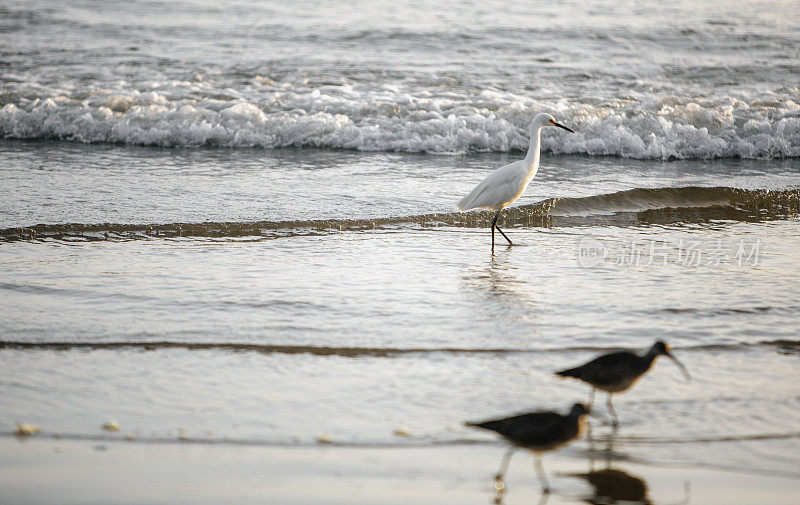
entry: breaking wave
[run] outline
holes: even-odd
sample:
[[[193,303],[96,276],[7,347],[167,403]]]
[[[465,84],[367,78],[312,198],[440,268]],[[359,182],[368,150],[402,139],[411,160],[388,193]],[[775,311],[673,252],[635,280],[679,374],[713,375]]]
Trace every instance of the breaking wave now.
[[[503,152],[528,149],[528,125],[535,112],[548,111],[577,132],[550,131],[542,137],[545,152],[613,156],[642,159],[741,158],[784,158],[800,156],[800,105],[796,101],[797,89],[769,95],[709,98],[631,93],[628,97],[602,101],[574,99],[537,100],[509,92],[491,90],[447,93],[389,85],[330,85],[299,89],[257,76],[240,90],[218,88],[200,79],[157,84],[151,90],[111,89],[76,90],[46,89],[33,83],[14,82],[17,99],[0,99],[0,137],[8,139],[58,139],[87,143],[115,143],[170,147],[302,147],[453,154],[481,151]]]
[[[552,227],[557,226],[627,226],[707,222],[713,220],[746,221],[750,222],[794,218],[800,215],[800,189],[776,190],[751,190],[723,187],[683,187],[679,188],[641,188],[581,198],[552,198],[537,203],[505,209],[501,217],[501,225]],[[41,224],[29,227],[14,227],[0,230],[0,241],[57,239],[79,241],[125,240],[158,237],[280,238],[289,236],[414,226],[487,227],[493,216],[492,212],[458,212],[366,219],[345,219],[278,221],[180,223],[152,224]]]

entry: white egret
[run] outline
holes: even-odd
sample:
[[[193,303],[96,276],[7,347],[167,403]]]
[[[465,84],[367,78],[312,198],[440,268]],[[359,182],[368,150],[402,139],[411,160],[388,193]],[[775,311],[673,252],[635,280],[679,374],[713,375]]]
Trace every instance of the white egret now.
[[[574,133],[571,129],[558,123],[552,115],[545,113],[539,113],[533,119],[529,127],[530,137],[530,144],[526,157],[522,160],[515,161],[494,171],[479,184],[465,197],[458,203],[458,207],[461,212],[473,209],[485,209],[497,211],[491,223],[492,237],[492,251],[494,248],[494,229],[498,230],[510,245],[514,245],[506,235],[496,224],[502,210],[520,197],[537,172],[540,158],[541,134],[541,129],[546,126],[555,126]]]

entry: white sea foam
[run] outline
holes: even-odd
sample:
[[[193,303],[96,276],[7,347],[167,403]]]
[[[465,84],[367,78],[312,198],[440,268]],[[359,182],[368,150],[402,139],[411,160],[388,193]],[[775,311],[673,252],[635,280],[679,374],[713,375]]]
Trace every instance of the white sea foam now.
[[[711,99],[689,96],[662,96],[641,94],[608,101],[566,100],[539,101],[511,93],[488,90],[470,95],[388,86],[355,88],[349,85],[306,88],[275,86],[270,88],[218,89],[207,83],[171,82],[153,86],[152,90],[93,90],[87,98],[75,98],[86,91],[47,90],[35,83],[24,83],[27,92],[40,98],[5,104],[0,111],[0,136],[16,139],[56,138],[89,143],[109,142],[156,146],[313,147],[440,153],[524,150],[528,144],[527,124],[535,112],[549,111],[577,132],[571,135],[559,130],[548,131],[543,138],[543,149],[548,152],[618,156],[642,159],[699,158],[780,158],[800,156],[800,105],[789,98],[798,91],[792,89],[782,95],[723,97]]]

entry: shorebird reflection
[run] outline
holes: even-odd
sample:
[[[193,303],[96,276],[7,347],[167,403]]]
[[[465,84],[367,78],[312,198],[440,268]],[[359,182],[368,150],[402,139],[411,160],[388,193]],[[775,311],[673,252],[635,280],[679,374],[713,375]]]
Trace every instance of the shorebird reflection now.
[[[606,468],[582,474],[572,474],[572,476],[582,479],[592,486],[593,490],[592,496],[585,497],[584,501],[593,505],[606,505],[619,503],[648,505],[652,503],[648,496],[648,487],[646,481],[617,468]]]
[[[590,453],[589,466],[589,471],[585,473],[571,474],[571,476],[585,480],[593,489],[592,495],[582,498],[585,502],[595,505],[607,505],[620,503],[648,505],[652,503],[648,496],[648,487],[645,480],[630,474],[618,468],[612,468],[611,460],[619,460],[627,458],[624,454],[615,453],[613,447],[616,435],[616,429],[606,436],[594,438],[589,434],[588,439]],[[595,469],[595,455],[599,455],[605,462],[605,467],[599,470]]]

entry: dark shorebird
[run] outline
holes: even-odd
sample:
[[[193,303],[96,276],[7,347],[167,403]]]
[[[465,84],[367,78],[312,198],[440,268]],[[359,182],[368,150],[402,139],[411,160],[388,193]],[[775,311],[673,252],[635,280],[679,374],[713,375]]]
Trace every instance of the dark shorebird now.
[[[526,449],[534,453],[535,467],[544,493],[550,493],[550,487],[541,463],[541,454],[558,448],[579,437],[582,432],[586,422],[583,416],[590,411],[583,405],[577,402],[566,416],[555,412],[537,412],[523,414],[501,419],[465,424],[469,426],[495,431],[512,443],[512,447],[503,456],[499,472],[495,478],[497,491],[501,491],[505,487],[503,479],[506,472],[512,455],[518,449]]]
[[[595,388],[608,392],[608,409],[614,419],[614,425],[618,425],[618,420],[612,404],[612,395],[626,390],[633,386],[651,367],[656,357],[663,354],[673,360],[680,368],[688,381],[690,377],[684,365],[677,360],[670,352],[668,345],[662,341],[657,341],[643,357],[628,351],[607,354],[594,359],[585,364],[578,367],[556,372],[557,375],[576,378],[591,385],[592,389],[589,405],[593,404]]]

